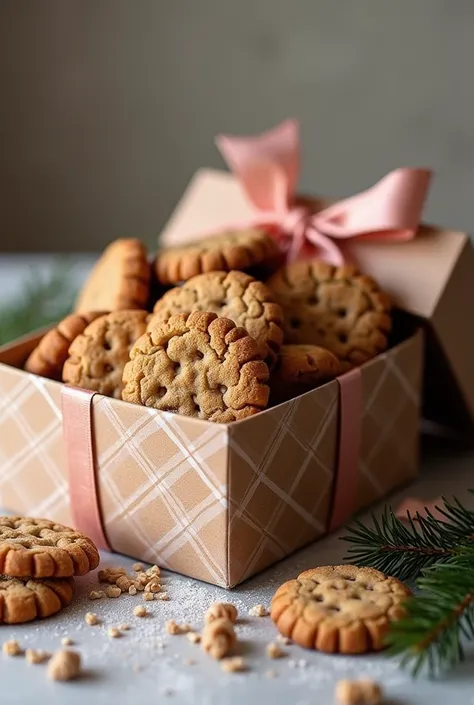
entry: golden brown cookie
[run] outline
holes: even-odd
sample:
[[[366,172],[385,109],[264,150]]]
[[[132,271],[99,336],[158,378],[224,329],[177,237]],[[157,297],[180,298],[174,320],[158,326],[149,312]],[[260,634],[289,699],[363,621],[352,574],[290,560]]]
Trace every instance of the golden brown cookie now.
[[[269,389],[267,384],[269,373],[257,343],[246,331],[227,318],[218,318],[213,312],[194,312],[189,315],[183,314],[174,315],[167,322],[160,324],[137,340],[130,353],[131,361],[125,366],[123,377],[125,385],[121,397],[127,401],[216,422],[225,423],[244,418],[265,408],[268,401]]]
[[[92,540],[71,528],[43,519],[3,516],[0,520],[0,574],[12,577],[55,578],[69,577],[75,575],[83,575],[96,568],[99,563],[99,555],[96,547]]]
[[[68,356],[69,347],[75,338],[94,320],[107,312],[94,311],[87,313],[69,315],[45,335],[27,359],[24,368],[29,372],[58,381],[61,380],[63,366]]]
[[[304,393],[335,378],[341,372],[341,364],[338,358],[330,351],[316,345],[282,345],[277,362],[271,376],[271,394],[272,404],[280,403]]]
[[[150,266],[148,262],[146,247],[137,239],[118,239],[110,244],[104,251],[81,290],[75,305],[75,312],[80,313],[94,311],[110,311],[130,309],[146,309],[150,292]]]
[[[0,576],[0,623],[15,624],[28,622],[38,617],[43,618],[48,617],[58,612],[64,607],[70,604],[73,596],[74,584],[73,578],[41,579],[24,578],[24,579]]]
[[[319,260],[295,261],[274,274],[267,282],[277,301],[282,306],[285,318],[284,330],[286,343],[319,345],[330,350],[341,360],[351,366],[361,364],[387,348],[391,323],[389,298],[370,277],[361,274],[351,265],[335,267]]]
[[[222,317],[229,318],[237,325],[243,327],[261,346],[262,356],[270,366],[275,362],[277,353],[283,341],[283,315],[281,307],[275,303],[273,295],[265,285],[243,272],[234,270],[229,272],[210,272],[193,277],[180,287],[176,287],[167,292],[155,305],[153,314],[149,320],[148,329],[169,319],[171,315],[196,311],[211,311]]]
[[[202,273],[217,271],[242,270],[273,259],[278,256],[279,250],[275,241],[261,229],[254,228],[245,230],[227,232],[202,239],[179,247],[166,249],[157,253],[155,264],[157,278],[163,284],[176,284]]]
[[[404,616],[403,602],[412,592],[396,578],[386,576],[377,570],[349,565],[336,566],[324,566],[303,572],[296,580],[291,580],[280,586],[272,600],[271,616],[281,634],[290,638],[301,646],[331,653],[357,654],[380,650],[384,647],[384,639],[391,621],[395,621]]]
[[[69,349],[69,357],[64,364],[62,377],[64,382],[82,388],[98,392],[104,395],[120,399],[123,386],[122,377],[124,367],[129,358],[130,349],[137,339],[145,332],[148,315],[147,311],[139,310],[113,311],[95,320],[74,340]]]

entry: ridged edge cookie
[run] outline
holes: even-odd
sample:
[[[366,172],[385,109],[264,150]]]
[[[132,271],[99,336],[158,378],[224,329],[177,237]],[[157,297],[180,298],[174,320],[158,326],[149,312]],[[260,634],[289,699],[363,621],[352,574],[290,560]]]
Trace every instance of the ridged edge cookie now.
[[[19,624],[29,622],[37,618],[46,618],[58,612],[71,603],[74,592],[74,578],[40,579],[28,578],[24,579],[0,576],[0,623],[7,624]]]

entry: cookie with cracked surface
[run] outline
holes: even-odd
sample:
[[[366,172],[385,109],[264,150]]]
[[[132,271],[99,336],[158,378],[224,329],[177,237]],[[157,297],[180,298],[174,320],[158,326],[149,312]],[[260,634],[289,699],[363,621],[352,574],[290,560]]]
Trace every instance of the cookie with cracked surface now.
[[[105,249],[82,288],[75,305],[75,313],[81,313],[99,310],[104,311],[110,311],[146,308],[150,293],[150,277],[151,273],[146,247],[137,239],[118,239],[112,243]]]
[[[38,618],[45,618],[57,613],[64,607],[70,604],[72,600],[74,588],[73,578],[43,579],[24,578],[24,579],[0,576],[0,624],[16,624],[28,622]]]
[[[380,650],[385,647],[384,639],[391,621],[396,621],[405,615],[403,602],[411,593],[408,587],[395,578],[387,576],[377,570],[349,565],[336,566],[325,566],[302,572],[296,580],[291,580],[280,586],[273,598],[271,606],[271,617],[281,634],[290,638],[301,646],[330,653],[357,654]]]
[[[84,575],[99,565],[99,555],[95,544],[83,534],[63,525],[44,519],[2,516],[0,520],[0,575],[5,575],[10,577],[55,578],[69,577],[75,575]]]
[[[105,311],[95,311],[81,314],[72,314],[63,319],[56,327],[46,333],[37,346],[28,357],[24,366],[26,371],[57,381],[61,381],[63,365],[68,357],[68,350],[75,338],[82,333],[93,320],[106,313]]]
[[[169,291],[156,303],[148,324],[148,329],[169,319],[171,315],[196,311],[207,311],[232,320],[236,325],[241,326],[261,345],[262,356],[270,367],[275,362],[277,354],[283,340],[283,313],[281,307],[274,302],[274,298],[267,286],[245,273],[233,270],[229,272],[210,272],[192,277],[180,287],[175,287]]]
[[[202,273],[217,271],[242,270],[275,259],[279,254],[279,249],[275,241],[263,229],[251,228],[246,230],[232,231],[226,232],[199,240],[179,247],[165,249],[158,252],[155,262],[155,269],[158,280],[163,284],[176,284]]]
[[[274,294],[277,302],[282,306],[285,317],[284,327],[285,341],[289,343],[319,345],[332,351],[349,368],[363,363],[386,349],[388,344],[388,334],[391,330],[390,299],[369,276],[362,275],[352,264],[335,267],[319,260],[295,261],[282,268],[267,280],[267,284]]]
[[[277,404],[304,393],[335,378],[341,371],[341,364],[338,358],[330,351],[315,345],[299,345],[282,345],[277,362],[271,376],[271,398],[272,404]]]
[[[230,319],[220,318],[213,312],[194,312],[190,314],[177,314],[153,328],[137,340],[130,353],[131,360],[126,364],[123,375],[124,387],[121,398],[127,401],[210,421],[226,423],[252,415],[265,408],[268,402],[269,390],[267,383],[269,375],[268,367],[262,359],[259,346],[243,327],[238,327]]]
[[[120,399],[123,386],[122,379],[123,369],[129,358],[130,349],[135,342],[145,331],[149,313],[142,310],[125,310],[112,312],[97,319],[87,326],[83,333],[75,338],[69,349],[69,356],[64,364],[62,376],[63,381],[71,385],[98,392],[104,395]]]

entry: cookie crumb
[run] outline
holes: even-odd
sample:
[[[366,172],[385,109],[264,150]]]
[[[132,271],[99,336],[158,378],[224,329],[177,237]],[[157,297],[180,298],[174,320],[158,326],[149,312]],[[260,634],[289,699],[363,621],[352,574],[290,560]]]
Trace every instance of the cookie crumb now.
[[[234,624],[236,621],[238,616],[238,612],[236,607],[232,604],[228,603],[213,603],[206,612],[204,616],[204,620],[207,624],[217,619],[226,619]]]
[[[4,642],[2,647],[3,653],[11,657],[22,655],[23,651],[20,646],[18,642],[14,640],[11,640]]]
[[[144,586],[149,582],[149,578],[146,574],[145,572],[141,572],[137,574],[137,578],[138,583]]]
[[[382,702],[383,694],[382,689],[378,683],[370,679],[362,679],[358,680],[342,680],[337,683],[335,692],[337,700],[342,705],[380,705]]]
[[[110,586],[106,588],[106,594],[108,598],[116,598],[120,596],[122,592],[120,588],[121,587],[114,586]]]
[[[145,617],[148,613],[146,608],[142,605],[138,605],[133,609],[133,614],[138,617]]]
[[[186,634],[187,638],[190,642],[195,644],[200,642],[201,640],[201,635],[195,632],[191,631]]]
[[[216,619],[205,626],[202,635],[201,646],[204,651],[208,653],[214,658],[219,660],[228,654],[235,645],[236,641],[236,635],[232,623],[224,619]]]
[[[273,669],[270,669],[265,672],[266,677],[270,679],[273,679],[278,677],[278,672]]]
[[[169,601],[169,597],[167,593],[158,592],[160,593],[154,593],[154,598],[155,600],[164,601]]]
[[[131,629],[130,625],[124,623],[119,626],[119,629],[122,631],[126,631]]]
[[[110,638],[118,638],[122,636],[122,635],[121,631],[117,628],[116,627],[112,627],[108,629],[107,633]]]
[[[73,640],[69,637],[66,636],[61,639],[61,644],[65,646],[69,646],[73,644]]]
[[[159,567],[157,565],[153,565],[145,571],[146,575],[151,578],[160,576],[161,572]]]
[[[133,581],[125,575],[121,575],[117,580],[116,583],[116,587],[120,588],[121,592],[127,592],[133,584]]]
[[[145,587],[145,592],[152,593],[157,593],[161,591],[161,584],[156,580],[152,580],[146,584]]]
[[[275,640],[284,645],[289,645],[292,643],[290,638],[287,637],[282,635],[283,634],[278,634]]]
[[[191,632],[191,628],[189,624],[185,624],[181,625],[177,624],[175,620],[168,620],[165,625],[165,628],[168,634],[173,635],[177,635],[186,634]]]
[[[97,614],[91,612],[87,612],[85,615],[85,621],[89,626],[93,626],[99,624],[100,622],[99,618],[98,618]]]
[[[137,594],[137,590],[136,586],[132,584],[129,588],[128,591],[128,593],[132,596],[136,595]]]
[[[279,645],[275,643],[271,643],[267,645],[266,650],[267,656],[271,659],[276,659],[281,658],[285,656],[285,652],[281,649]]]
[[[222,659],[221,664],[221,669],[225,672],[230,673],[246,671],[247,669],[247,665],[245,661],[242,657],[231,657]]]
[[[188,666],[196,664],[196,663],[195,659],[190,658],[186,658],[183,663]]]
[[[104,582],[112,584],[116,584],[117,580],[122,576],[126,576],[126,570],[123,568],[106,568],[108,569],[98,570],[98,578],[99,582]]]
[[[89,594],[89,600],[96,600],[105,597],[105,595],[104,591],[100,590],[101,591],[91,591]]]
[[[144,571],[144,566],[142,563],[138,562],[132,565],[132,569],[136,572],[140,572]]]
[[[51,654],[49,652],[42,650],[30,649],[26,649],[25,653],[25,657],[28,663],[33,664],[39,664],[43,663],[51,658]]]
[[[253,606],[249,611],[249,615],[257,617],[263,617],[268,616],[269,613],[267,609],[261,604],[260,604]]]
[[[48,665],[48,677],[53,680],[66,681],[74,679],[79,676],[81,668],[81,661],[79,653],[72,651],[62,650],[56,652],[52,657]]]

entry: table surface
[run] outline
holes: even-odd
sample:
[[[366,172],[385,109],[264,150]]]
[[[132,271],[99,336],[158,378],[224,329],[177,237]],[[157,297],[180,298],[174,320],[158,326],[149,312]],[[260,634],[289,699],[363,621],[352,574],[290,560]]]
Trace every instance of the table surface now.
[[[248,609],[257,604],[268,605],[277,586],[310,566],[342,563],[348,545],[338,539],[343,531],[310,546],[229,592],[176,574],[166,573],[163,581],[170,601],[144,603],[141,595],[89,601],[89,591],[98,588],[96,572],[76,581],[76,596],[72,606],[46,621],[12,627],[2,626],[1,640],[16,639],[22,647],[55,650],[61,647],[61,638],[68,635],[83,658],[84,674],[80,680],[65,684],[48,681],[45,665],[28,665],[22,657],[11,658],[0,653],[0,704],[5,705],[59,705],[80,703],[126,705],[131,703],[171,702],[177,705],[242,705],[271,701],[275,705],[307,705],[332,703],[335,685],[339,679],[368,676],[379,681],[386,691],[387,702],[393,705],[444,705],[449,701],[456,705],[474,704],[474,650],[468,650],[466,662],[448,677],[436,682],[421,678],[414,682],[408,674],[400,669],[397,660],[383,655],[355,657],[329,656],[304,650],[294,645],[284,647],[285,658],[271,661],[264,648],[275,639],[277,633],[269,617],[259,618],[249,616]],[[214,661],[183,636],[169,636],[164,629],[166,620],[174,619],[200,630],[204,611],[213,601],[232,601],[242,617],[237,626],[240,653],[245,656],[250,670],[240,674],[225,674]],[[394,506],[406,495],[429,500],[440,495],[457,496],[468,504],[474,503],[466,488],[474,486],[473,453],[436,439],[425,439],[421,477],[408,488],[389,499]],[[101,567],[120,565],[131,569],[132,560],[103,553]],[[132,627],[119,639],[109,638],[107,628],[125,623]],[[99,614],[102,624],[91,627],[83,619],[87,610]],[[151,614],[141,620],[132,614],[135,604],[145,604]],[[2,261],[0,257],[0,283],[2,279]],[[19,263],[17,273],[24,267]]]

